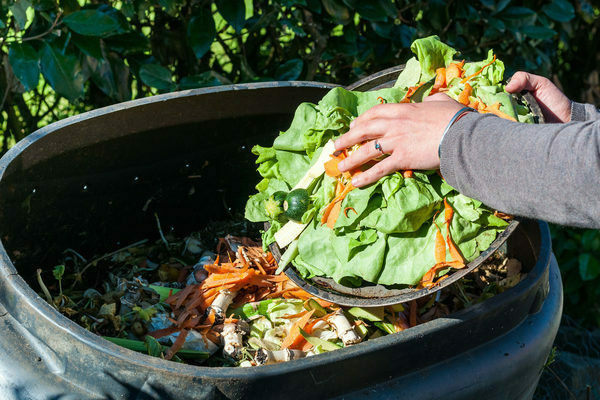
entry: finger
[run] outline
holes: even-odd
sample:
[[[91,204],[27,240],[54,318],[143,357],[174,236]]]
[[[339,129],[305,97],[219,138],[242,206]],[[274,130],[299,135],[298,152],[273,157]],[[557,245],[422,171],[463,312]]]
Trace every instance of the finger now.
[[[361,121],[355,123],[351,129],[336,140],[335,145],[336,150],[340,150],[351,147],[362,142],[383,136],[384,133],[389,130],[391,121],[388,119],[375,119],[377,120]]]
[[[362,187],[368,185],[393,172],[396,171],[396,166],[395,168],[396,161],[393,157],[389,157],[379,162],[367,170],[361,173],[354,176],[352,180],[353,186],[358,187]]]
[[[372,140],[365,143],[356,150],[347,158],[338,164],[338,169],[342,172],[355,169],[369,161],[374,159],[384,154],[385,144],[386,144],[385,139],[375,139],[377,140]],[[378,150],[375,146],[375,142],[381,146],[382,151]]]
[[[510,79],[505,88],[507,92],[514,93],[520,92],[524,90],[534,92],[539,89],[540,86],[543,85],[546,78],[536,75],[521,71],[514,74]]]

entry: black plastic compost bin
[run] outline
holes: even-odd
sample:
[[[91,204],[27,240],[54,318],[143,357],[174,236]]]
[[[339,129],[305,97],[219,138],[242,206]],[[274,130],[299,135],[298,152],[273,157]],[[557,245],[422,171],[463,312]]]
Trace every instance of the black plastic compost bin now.
[[[42,128],[13,147],[0,162],[0,399],[112,398],[117,399],[201,399],[205,398],[314,399],[339,397],[386,399],[530,399],[556,335],[562,308],[562,287],[557,264],[552,254],[548,227],[544,222],[524,221],[509,240],[506,252],[522,261],[529,273],[517,286],[474,307],[402,332],[336,351],[283,364],[244,369],[196,367],[153,358],[116,346],[89,332],[63,316],[36,294],[35,268],[54,266],[65,248],[75,248],[84,255],[101,254],[140,239],[158,237],[154,214],[159,215],[164,230],[172,229],[182,235],[241,210],[257,179],[251,144],[269,144],[278,131],[287,128],[300,101],[316,101],[332,87],[324,84],[279,82],[200,89],[146,98],[93,111]],[[380,84],[370,79],[362,88]]]

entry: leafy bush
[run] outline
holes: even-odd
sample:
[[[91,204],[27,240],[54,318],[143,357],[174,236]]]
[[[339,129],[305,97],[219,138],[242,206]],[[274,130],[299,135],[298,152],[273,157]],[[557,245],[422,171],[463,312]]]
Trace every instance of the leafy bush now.
[[[561,268],[564,288],[565,312],[588,326],[600,327],[600,230],[569,229],[553,226],[551,230],[553,242],[553,249]]]
[[[595,102],[599,95],[600,42],[595,37],[600,24],[599,9],[587,0],[481,0],[477,2],[462,0],[176,0],[140,1],[15,0],[0,4],[0,37],[3,71],[0,75],[0,153],[5,152],[12,144],[43,125],[71,115],[110,104],[163,92],[215,85],[266,80],[314,80],[348,84],[366,75],[402,62],[411,56],[408,46],[415,38],[436,34],[443,40],[462,51],[465,58],[482,59],[489,48],[493,48],[511,72],[521,69],[549,76],[573,99]],[[568,310],[589,319],[584,310],[597,309],[595,284],[598,280],[598,232],[584,232],[560,229],[554,231],[557,257],[564,268]]]

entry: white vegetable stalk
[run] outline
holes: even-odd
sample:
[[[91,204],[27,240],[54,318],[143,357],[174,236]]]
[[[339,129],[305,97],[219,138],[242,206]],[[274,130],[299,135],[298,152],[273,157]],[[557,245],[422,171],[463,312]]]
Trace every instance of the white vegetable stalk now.
[[[235,360],[241,359],[242,355],[242,337],[250,331],[249,325],[245,321],[241,320],[236,323],[226,323],[223,325],[223,329],[221,333],[221,338],[223,346],[223,354]]]
[[[361,338],[355,331],[353,326],[350,322],[346,317],[341,309],[338,309],[328,320],[334,327],[338,337],[341,339],[345,346],[353,345],[360,342]]]
[[[264,365],[275,364],[290,361],[296,359],[306,357],[306,352],[299,350],[287,349],[271,351],[266,349],[260,349],[256,352],[254,360],[257,365]]]
[[[213,302],[209,308],[208,306],[207,312],[214,311],[216,323],[220,323],[225,318],[225,314],[228,308],[236,296],[237,292],[225,289],[221,290]]]

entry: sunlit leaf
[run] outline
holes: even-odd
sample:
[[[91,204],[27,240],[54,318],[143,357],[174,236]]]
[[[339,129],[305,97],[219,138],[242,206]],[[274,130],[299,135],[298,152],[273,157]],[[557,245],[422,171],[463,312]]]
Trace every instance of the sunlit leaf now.
[[[23,85],[26,91],[34,89],[38,85],[40,71],[38,54],[32,46],[27,43],[15,43],[11,45],[9,52],[9,61],[15,75]]]
[[[8,8],[12,13],[16,21],[19,28],[22,29],[24,28],[27,22],[27,9],[32,6],[30,0],[18,0],[14,2],[15,3]]]
[[[187,29],[187,36],[188,42],[192,49],[197,59],[200,59],[209,49],[216,35],[215,22],[209,9],[203,8],[197,10],[189,21]]]

